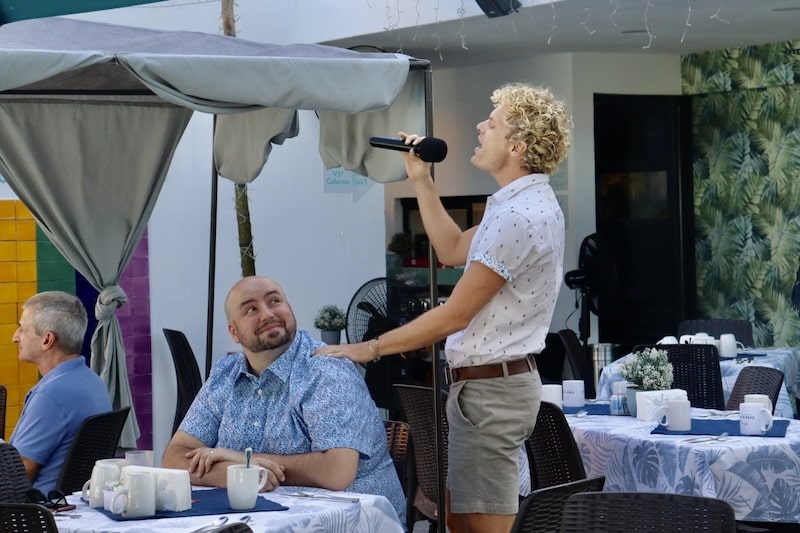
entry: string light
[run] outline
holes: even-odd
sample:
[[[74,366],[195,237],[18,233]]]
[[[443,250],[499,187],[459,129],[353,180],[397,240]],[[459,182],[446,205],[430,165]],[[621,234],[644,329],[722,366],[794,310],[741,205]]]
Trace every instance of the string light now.
[[[651,31],[649,25],[648,18],[648,14],[650,7],[656,7],[648,0],[645,11],[644,16],[644,20],[645,26],[649,39],[648,45],[642,47],[642,49],[648,49],[652,46],[655,36]]]
[[[683,43],[687,33],[689,27],[691,27],[690,19],[692,13],[691,0],[687,0],[688,4],[688,11],[684,29],[680,42]]]
[[[553,14],[551,22],[551,34],[548,36],[547,43],[549,46],[550,44],[553,36],[553,32],[557,29],[556,18],[556,12],[554,0],[551,0],[551,6]]]
[[[591,9],[587,7],[588,8],[584,8],[584,12],[586,13],[586,18],[580,23],[582,24],[589,35],[593,35],[595,32],[594,28],[590,30],[588,26],[588,23],[591,17]]]
[[[719,14],[723,6],[723,4],[722,6],[724,0],[720,0],[720,4],[717,9],[715,13],[709,18],[712,19],[716,19],[724,23],[728,24],[731,22],[727,19],[723,19],[719,17]]]

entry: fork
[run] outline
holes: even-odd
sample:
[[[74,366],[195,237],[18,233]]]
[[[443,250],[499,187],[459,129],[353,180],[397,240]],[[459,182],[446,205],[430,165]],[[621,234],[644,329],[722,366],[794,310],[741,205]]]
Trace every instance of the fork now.
[[[717,442],[721,442],[727,440],[729,436],[729,432],[724,432],[717,436],[709,436],[699,437],[687,439],[683,442],[690,443],[696,443]]]

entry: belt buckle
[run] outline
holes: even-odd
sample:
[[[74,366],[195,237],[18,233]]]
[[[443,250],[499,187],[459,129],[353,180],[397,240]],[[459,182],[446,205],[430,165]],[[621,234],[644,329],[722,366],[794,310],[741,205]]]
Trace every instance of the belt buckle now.
[[[454,372],[457,370],[449,366],[445,368],[445,381],[447,385],[452,385],[455,381],[455,376]]]

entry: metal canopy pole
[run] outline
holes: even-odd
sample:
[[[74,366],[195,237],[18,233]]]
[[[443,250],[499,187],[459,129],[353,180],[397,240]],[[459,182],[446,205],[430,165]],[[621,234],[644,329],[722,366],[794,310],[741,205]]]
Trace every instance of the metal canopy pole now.
[[[212,352],[213,338],[213,323],[215,292],[216,247],[217,233],[218,189],[218,175],[216,168],[213,148],[212,150],[211,195],[210,224],[209,257],[208,285],[207,290],[208,297],[207,306],[206,358],[205,363],[205,379],[208,379],[211,371],[213,356]],[[212,147],[216,128],[217,115],[213,115],[212,132]]]
[[[432,348],[432,372],[433,404],[436,437],[434,443],[437,470],[437,530],[442,533],[446,531],[445,489],[444,452],[445,446],[443,434],[443,407],[440,400],[443,376],[441,371],[439,343],[433,343]],[[426,136],[433,136],[433,117],[432,71],[429,63],[424,75],[425,109]],[[430,301],[432,307],[438,305],[438,290],[437,267],[438,260],[429,238],[429,263]],[[431,168],[431,175],[434,179],[434,164]]]

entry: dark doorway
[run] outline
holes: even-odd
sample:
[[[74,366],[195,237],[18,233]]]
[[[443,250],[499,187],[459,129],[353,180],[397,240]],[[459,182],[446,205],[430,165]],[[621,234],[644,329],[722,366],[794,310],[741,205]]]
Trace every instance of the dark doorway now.
[[[626,351],[639,344],[653,343],[665,335],[675,335],[678,323],[683,317],[694,316],[695,302],[692,178],[689,154],[691,129],[690,99],[680,96],[598,95],[594,99],[595,149],[596,229],[609,241],[615,256],[619,278],[619,296],[611,313],[601,314],[598,320],[600,342],[620,343]]]

